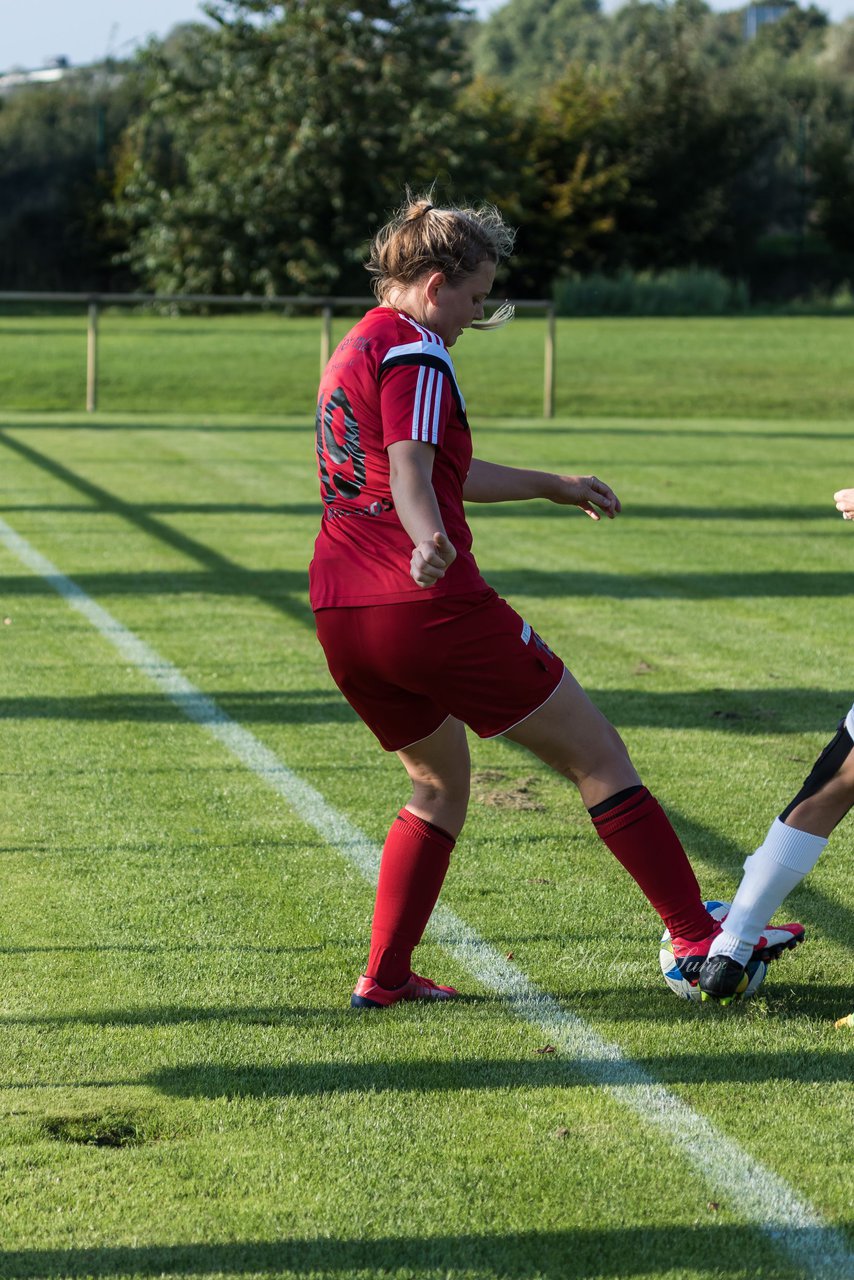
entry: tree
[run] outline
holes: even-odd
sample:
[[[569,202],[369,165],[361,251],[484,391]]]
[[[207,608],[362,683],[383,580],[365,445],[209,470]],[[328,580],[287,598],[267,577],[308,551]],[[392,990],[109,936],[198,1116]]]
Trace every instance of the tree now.
[[[784,58],[792,56],[806,49],[820,49],[829,23],[828,16],[814,5],[802,10],[794,0],[782,0],[788,11],[775,22],[763,24],[757,33],[755,43],[757,50],[772,49]]]
[[[265,293],[364,291],[367,280],[361,266],[365,241],[391,207],[399,203],[404,187],[428,185],[440,173],[454,170],[454,100],[464,80],[464,25],[457,0],[368,0],[344,11],[337,0],[226,0],[206,6],[216,27],[202,30],[171,60],[158,48],[150,50],[151,103],[128,134],[125,171],[114,209],[131,236],[130,263],[149,287],[168,292]]]
[[[554,277],[567,266],[598,261],[601,243],[612,227],[614,210],[624,189],[624,167],[610,149],[615,96],[598,78],[575,66],[560,83],[542,92],[537,100],[521,99],[498,83],[476,79],[459,98],[456,112],[459,146],[452,174],[461,190],[494,202],[517,231],[515,251],[509,265],[499,267],[497,283],[519,297],[542,297],[549,294]]]
[[[755,40],[745,42],[742,12],[715,14],[703,0],[628,0],[606,16],[589,0],[510,0],[485,23],[472,45],[477,67],[516,92],[520,108],[536,89],[555,98],[534,131],[524,163],[530,169],[535,157],[549,194],[541,192],[527,205],[520,222],[535,232],[539,261],[612,271],[702,264],[737,275],[753,275],[758,245],[769,232],[802,240],[808,226],[843,244],[849,212],[845,128],[828,134],[828,81],[849,82],[854,40],[841,28],[830,28],[822,12],[790,2],[781,21],[763,26]],[[579,143],[573,123],[580,83],[595,84],[597,76],[612,98],[605,113],[588,122]],[[837,123],[852,119],[849,106],[837,114]],[[561,115],[566,114],[567,136],[561,140]],[[571,211],[560,226],[560,209]],[[562,240],[563,258],[553,252]]]
[[[817,227],[832,248],[851,257],[854,253],[854,133],[849,118],[848,122],[830,125],[819,140],[813,155],[815,178],[815,219]]]
[[[660,15],[655,42],[638,41],[629,48],[620,63],[623,145],[629,179],[626,197],[620,206],[609,267],[664,268],[700,264],[733,269],[763,228],[763,210],[751,183],[755,164],[773,136],[775,121],[767,115],[763,88],[737,70],[711,66],[706,57],[705,7],[692,0],[679,0]]]
[[[548,85],[564,76],[572,64],[598,62],[607,57],[608,23],[601,11],[600,0],[510,0],[477,29],[472,41],[472,54],[475,73],[481,77],[500,80],[525,97],[533,99]]]
[[[115,150],[122,132],[137,107],[138,86],[131,65],[116,63],[78,72],[56,85],[22,87],[0,101],[0,289],[97,290],[124,284],[111,260],[119,247],[101,209],[111,189]]]
[[[854,93],[851,88],[854,69],[854,18],[828,31],[826,41],[816,60],[822,92],[814,98],[812,140],[809,159],[814,185],[816,227],[835,251],[849,256],[842,269],[851,270],[851,258],[854,253]]]

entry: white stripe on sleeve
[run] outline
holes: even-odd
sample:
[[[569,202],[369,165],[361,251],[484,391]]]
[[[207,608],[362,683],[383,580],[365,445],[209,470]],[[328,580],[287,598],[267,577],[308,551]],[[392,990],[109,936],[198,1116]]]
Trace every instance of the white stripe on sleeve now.
[[[444,380],[444,375],[439,373],[436,380],[431,427],[431,443],[437,446],[439,437],[439,425],[443,392]]]
[[[432,408],[433,391],[436,378],[436,370],[431,366],[428,372],[427,381],[421,417],[421,432],[420,437],[422,441],[429,442],[429,427]]]
[[[419,370],[414,400],[411,434],[411,439],[418,440],[420,437],[420,417],[423,386],[427,370],[427,366],[421,366]]]

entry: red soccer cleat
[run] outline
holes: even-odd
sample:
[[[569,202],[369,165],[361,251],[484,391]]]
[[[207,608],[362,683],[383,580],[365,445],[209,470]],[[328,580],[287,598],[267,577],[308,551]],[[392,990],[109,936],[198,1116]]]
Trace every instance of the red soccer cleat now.
[[[388,989],[381,986],[371,978],[363,975],[359,978],[351,998],[351,1008],[383,1008],[404,1000],[410,1001],[422,999],[445,1000],[453,998],[459,994],[455,988],[448,986],[441,986],[427,979],[413,973],[401,987]]]

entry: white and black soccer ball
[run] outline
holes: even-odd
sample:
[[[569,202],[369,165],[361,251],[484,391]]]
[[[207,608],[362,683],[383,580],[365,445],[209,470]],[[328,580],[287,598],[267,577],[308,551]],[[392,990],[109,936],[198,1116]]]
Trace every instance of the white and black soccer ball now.
[[[700,1003],[702,997],[699,986],[683,977],[673,952],[669,931],[665,930],[661,940],[659,959],[664,980],[672,992],[681,998]],[[755,994],[764,981],[767,971],[767,962],[754,959],[747,964],[742,980],[733,999],[745,999]],[[704,905],[715,920],[722,921],[729,912],[731,903],[716,901],[706,901]]]

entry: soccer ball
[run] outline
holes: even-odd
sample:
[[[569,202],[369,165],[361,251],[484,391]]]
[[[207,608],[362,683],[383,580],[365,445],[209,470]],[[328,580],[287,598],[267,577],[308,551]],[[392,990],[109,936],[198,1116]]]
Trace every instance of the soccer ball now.
[[[702,998],[699,986],[690,982],[683,977],[673,952],[669,931],[665,930],[661,940],[659,959],[664,980],[670,989],[679,997],[699,1003]],[[733,999],[745,999],[755,994],[765,978],[767,971],[767,964],[761,960],[754,959],[748,963],[738,989]],[[704,905],[715,920],[722,921],[729,912],[731,903],[715,901],[706,901]]]

